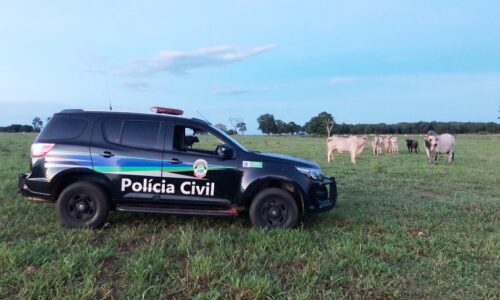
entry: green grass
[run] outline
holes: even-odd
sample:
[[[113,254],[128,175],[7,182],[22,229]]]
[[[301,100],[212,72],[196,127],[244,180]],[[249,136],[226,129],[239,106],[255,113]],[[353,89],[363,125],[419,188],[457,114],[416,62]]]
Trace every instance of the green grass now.
[[[319,162],[326,174],[336,176],[340,195],[337,208],[328,213],[305,219],[297,230],[253,230],[247,218],[227,219],[203,217],[179,217],[111,212],[108,224],[101,230],[68,230],[58,225],[53,205],[31,203],[16,194],[17,174],[29,170],[28,154],[33,135],[1,134],[0,143],[0,298],[70,298],[93,299],[99,298],[252,299],[276,298],[282,299],[383,298],[460,298],[465,299],[500,298],[500,136],[457,136],[457,155],[454,164],[427,165],[425,153],[409,156],[403,147],[400,155],[373,157],[367,148],[359,158],[356,166],[350,164],[348,154],[337,155],[335,165],[326,164],[326,148],[323,139],[294,137],[239,137],[240,141],[252,149],[284,153]]]

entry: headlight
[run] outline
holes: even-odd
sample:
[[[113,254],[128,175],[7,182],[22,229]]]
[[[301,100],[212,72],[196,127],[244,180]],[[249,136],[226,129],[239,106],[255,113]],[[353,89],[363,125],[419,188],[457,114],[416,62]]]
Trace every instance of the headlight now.
[[[313,168],[297,167],[295,168],[302,173],[310,178],[317,180],[318,180],[322,179],[323,175],[320,169]]]

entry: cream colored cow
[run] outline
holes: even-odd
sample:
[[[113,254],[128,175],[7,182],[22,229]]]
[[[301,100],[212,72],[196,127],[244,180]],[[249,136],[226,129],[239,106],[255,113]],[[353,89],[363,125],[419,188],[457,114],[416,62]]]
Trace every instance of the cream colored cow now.
[[[395,154],[399,154],[399,141],[398,137],[394,136],[393,135],[390,139],[390,152]]]
[[[344,137],[334,136],[327,138],[327,159],[329,163],[334,160],[333,152],[336,151],[340,153],[349,152],[351,157],[351,162],[356,165],[356,157],[361,153],[368,142],[368,138],[366,135],[361,137],[355,136]]]
[[[383,139],[384,138],[375,136],[372,140],[372,149],[373,155],[379,156],[380,155],[383,153]]]
[[[391,149],[391,140],[392,136],[388,135],[386,135],[383,139],[384,151],[387,153],[389,153]]]
[[[448,163],[450,163],[454,160],[456,147],[455,144],[455,138],[450,134],[444,133],[446,134],[437,135],[433,132],[427,134],[425,138],[426,150],[428,158],[428,162],[429,164],[433,163],[437,164],[437,154],[448,154]]]

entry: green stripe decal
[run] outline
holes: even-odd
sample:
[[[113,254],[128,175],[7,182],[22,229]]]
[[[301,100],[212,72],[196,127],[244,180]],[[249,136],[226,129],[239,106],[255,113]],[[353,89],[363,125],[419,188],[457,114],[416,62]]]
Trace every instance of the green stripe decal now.
[[[145,167],[125,166],[95,166],[94,169],[95,171],[104,173],[111,172],[125,172],[144,171],[161,171],[161,168],[157,167]]]
[[[125,166],[95,166],[94,169],[95,171],[103,173],[114,172],[132,172],[151,171],[155,171],[176,172],[184,172],[193,171],[193,167],[177,166],[179,167],[171,166],[162,168],[151,166],[153,167],[147,167]],[[209,171],[223,170],[228,168],[220,166],[215,166],[210,168],[209,167]]]

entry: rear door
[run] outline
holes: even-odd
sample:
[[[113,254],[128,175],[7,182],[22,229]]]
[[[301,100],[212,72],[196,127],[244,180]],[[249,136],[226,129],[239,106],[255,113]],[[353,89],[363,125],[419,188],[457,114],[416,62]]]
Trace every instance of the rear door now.
[[[163,178],[167,184],[167,188],[161,197],[161,202],[167,204],[175,204],[179,206],[208,207],[231,205],[236,195],[239,191],[242,175],[238,168],[236,148],[232,159],[220,160],[215,151],[217,146],[225,143],[224,138],[219,136],[208,127],[186,123],[179,120],[169,124],[168,134],[165,144],[163,167]]]
[[[94,171],[103,174],[107,179],[111,188],[113,198],[119,203],[126,203],[135,204],[147,202],[157,202],[162,191],[162,182],[161,173],[165,125],[162,121],[153,119],[139,119],[105,118],[98,121],[95,126],[91,150],[91,156]]]

